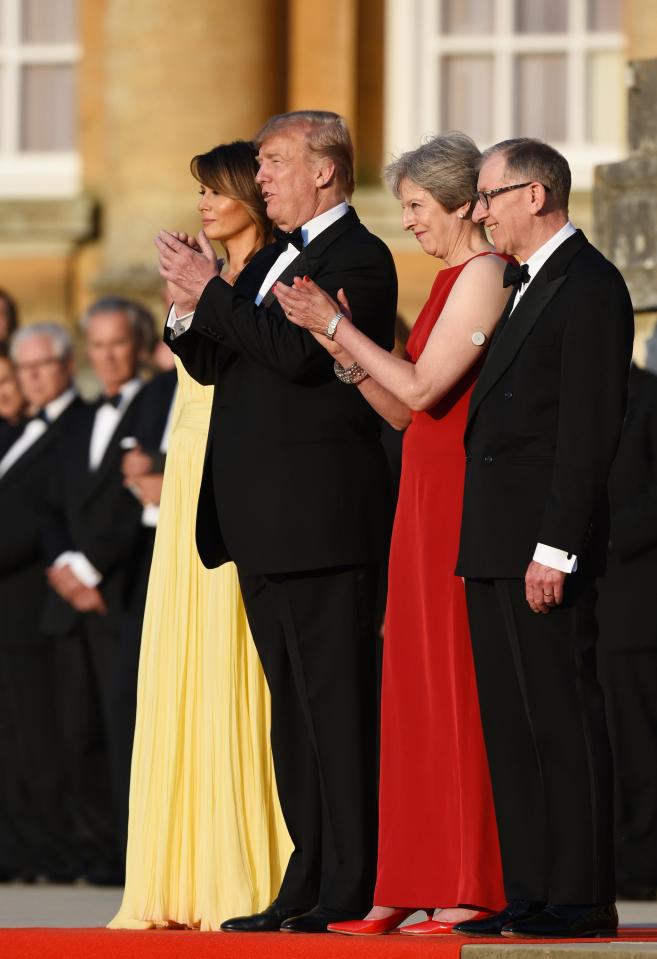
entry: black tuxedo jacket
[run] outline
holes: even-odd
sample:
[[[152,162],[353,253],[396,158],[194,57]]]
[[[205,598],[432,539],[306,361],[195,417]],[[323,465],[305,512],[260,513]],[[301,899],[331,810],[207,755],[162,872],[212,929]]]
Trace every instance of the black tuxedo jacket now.
[[[111,622],[117,623],[122,610],[126,574],[141,527],[142,504],[124,487],[120,466],[123,452],[119,443],[123,437],[134,436],[142,399],[141,390],[133,399],[117,426],[98,468],[93,472],[89,467],[89,451],[97,404],[84,404],[70,420],[58,446],[58,454],[50,484],[42,521],[43,547],[48,566],[64,551],[81,551],[103,576],[100,588],[108,608]],[[74,629],[81,614],[49,589],[44,614],[44,628],[48,633],[61,634]]]
[[[43,506],[57,457],[58,444],[84,404],[77,397],[47,430],[0,478],[0,622],[0,643],[7,645],[31,646],[42,642],[44,638],[39,629],[43,605],[46,593],[45,562],[42,549],[40,521],[40,511]],[[14,440],[20,435],[20,429],[14,429]]]
[[[575,553],[581,574],[598,575],[604,567],[609,528],[607,482],[622,426],[633,337],[633,313],[628,291],[620,273],[578,232],[563,243],[541,268],[494,340],[472,395],[465,436],[466,472],[461,542],[457,573],[470,578],[523,578],[537,542]]]
[[[332,357],[308,332],[291,325],[270,292],[258,308],[253,299],[281,250],[275,244],[260,251],[244,270],[233,288],[217,277],[208,284],[198,304],[190,330],[170,343],[192,376],[201,383],[216,385],[197,519],[197,544],[203,564],[212,568],[231,558],[246,570],[257,573],[282,573],[380,561],[385,548],[385,518],[389,492],[388,470],[380,441],[379,419],[354,387],[341,384],[334,375]],[[395,268],[388,248],[360,223],[353,209],[310,243],[279,279],[289,284],[294,276],[308,275],[333,296],[343,286],[350,302],[355,324],[386,349],[393,347],[397,292]]]
[[[657,582],[657,375],[633,366],[630,375],[627,413],[616,458],[610,473],[611,535],[606,576],[599,584],[599,611],[600,641],[604,647],[614,649],[657,649],[657,623],[652,606],[653,591]]]
[[[135,427],[135,436],[144,450],[151,455],[153,462],[153,472],[158,473],[163,472],[165,456],[160,450],[163,434],[167,424],[170,410],[177,384],[177,375],[175,369],[158,374],[144,387],[139,408],[139,413]]]

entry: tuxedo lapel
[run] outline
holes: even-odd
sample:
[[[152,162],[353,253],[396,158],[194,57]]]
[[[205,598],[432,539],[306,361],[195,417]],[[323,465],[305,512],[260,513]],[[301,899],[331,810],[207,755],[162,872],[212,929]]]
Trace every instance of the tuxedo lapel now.
[[[330,245],[345,232],[357,226],[360,222],[354,209],[350,207],[347,213],[324,230],[303,249],[299,256],[295,258],[277,279],[286,285],[290,285],[295,276],[314,275],[315,262],[323,256]],[[271,288],[261,302],[266,307],[271,305],[275,298]]]
[[[48,427],[42,435],[16,460],[12,463],[0,479],[0,483],[4,483],[12,480],[30,466],[53,441],[53,427]]]
[[[567,279],[567,269],[573,257],[587,241],[580,230],[563,243],[546,262],[521,298],[515,309],[509,315],[505,312],[502,316],[481,373],[474,388],[468,412],[468,427],[480,403],[511,364],[527,337],[532,331],[537,321],[561,286]]]
[[[304,275],[308,273],[309,269],[304,250],[293,260],[283,272],[274,282],[281,282],[286,285],[290,285],[295,276]],[[260,304],[268,308],[275,300],[275,297],[271,286]]]

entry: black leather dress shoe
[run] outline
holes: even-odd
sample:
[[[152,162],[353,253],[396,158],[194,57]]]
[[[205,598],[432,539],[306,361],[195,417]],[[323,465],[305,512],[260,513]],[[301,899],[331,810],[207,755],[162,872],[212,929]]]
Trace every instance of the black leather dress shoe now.
[[[262,912],[247,916],[231,918],[221,923],[220,930],[227,932],[270,932],[279,930],[283,922],[301,914],[306,911],[306,907],[284,907],[273,904]]]
[[[532,917],[509,922],[502,931],[503,936],[541,939],[554,938],[570,939],[575,938],[599,937],[612,938],[617,935],[618,917],[615,905],[611,904],[587,906],[547,905],[543,911]]]
[[[286,920],[280,927],[281,932],[320,933],[326,932],[329,924],[358,918],[362,918],[362,912],[354,912],[340,911],[318,906],[313,909],[301,915]]]
[[[462,935],[491,937],[499,936],[506,925],[515,921],[528,919],[541,913],[547,905],[543,902],[520,900],[511,900],[503,910],[480,919],[467,920],[456,924],[453,928],[453,933]]]

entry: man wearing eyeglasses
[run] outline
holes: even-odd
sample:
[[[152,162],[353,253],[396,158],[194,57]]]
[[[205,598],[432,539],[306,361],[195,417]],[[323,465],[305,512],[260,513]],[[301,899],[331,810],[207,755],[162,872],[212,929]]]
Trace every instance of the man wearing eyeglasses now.
[[[498,252],[517,255],[522,265],[509,267],[504,282],[516,288],[500,321],[472,398],[465,438],[467,464],[460,554],[457,572],[465,577],[479,694],[494,791],[508,905],[503,912],[455,927],[464,934],[567,938],[614,935],[617,927],[613,866],[612,777],[602,695],[595,676],[595,579],[603,572],[609,531],[607,481],[623,422],[633,333],[632,306],[622,276],[568,220],[570,171],[566,160],[554,149],[537,140],[519,139],[502,142],[483,153],[473,218],[486,226]]]
[[[45,877],[57,881],[70,881],[74,876],[67,846],[67,825],[63,800],[62,757],[56,729],[51,643],[40,626],[46,595],[45,562],[41,547],[41,510],[57,456],[57,446],[83,405],[73,386],[73,344],[67,331],[55,323],[41,323],[21,328],[12,336],[11,355],[17,379],[30,414],[15,430],[15,438],[0,457],[0,728],[0,762],[3,771],[0,786],[0,879]]]

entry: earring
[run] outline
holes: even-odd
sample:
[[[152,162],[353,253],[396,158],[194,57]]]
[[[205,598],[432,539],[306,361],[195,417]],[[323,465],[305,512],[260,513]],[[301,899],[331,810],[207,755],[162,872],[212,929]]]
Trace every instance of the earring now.
[[[465,217],[465,213],[463,212],[458,212],[457,215],[460,219],[463,219]]]

